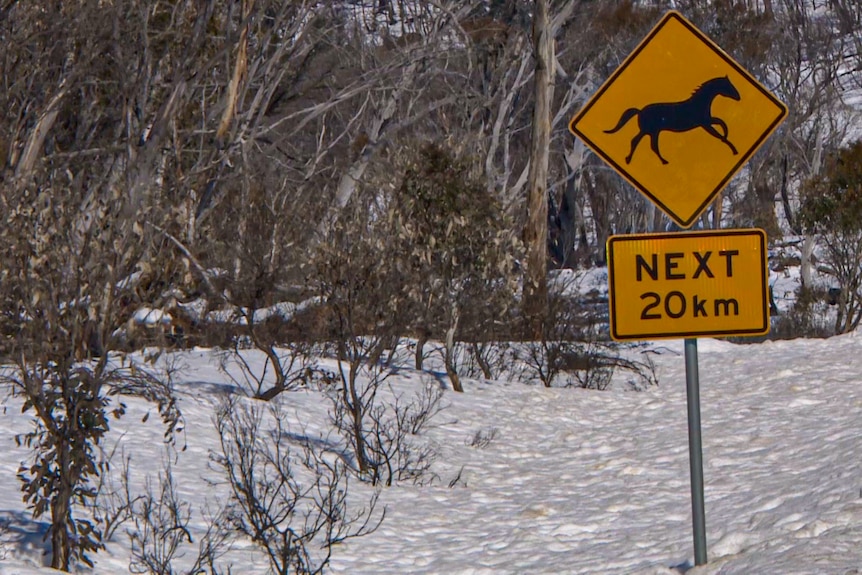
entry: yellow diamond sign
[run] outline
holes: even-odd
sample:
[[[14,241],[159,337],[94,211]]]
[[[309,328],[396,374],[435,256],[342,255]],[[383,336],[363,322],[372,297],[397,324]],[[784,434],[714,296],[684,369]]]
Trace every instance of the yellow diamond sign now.
[[[571,121],[569,128],[627,180],[654,202],[682,227],[688,228],[787,115],[787,107],[678,12],[670,11],[665,16]]]

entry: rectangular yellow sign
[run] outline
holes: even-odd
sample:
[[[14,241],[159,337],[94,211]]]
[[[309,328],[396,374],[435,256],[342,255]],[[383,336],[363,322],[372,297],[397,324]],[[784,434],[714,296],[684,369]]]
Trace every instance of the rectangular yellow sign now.
[[[611,336],[616,340],[761,335],[769,332],[768,277],[766,259],[766,233],[758,229],[733,229],[735,230],[613,236],[607,242]]]

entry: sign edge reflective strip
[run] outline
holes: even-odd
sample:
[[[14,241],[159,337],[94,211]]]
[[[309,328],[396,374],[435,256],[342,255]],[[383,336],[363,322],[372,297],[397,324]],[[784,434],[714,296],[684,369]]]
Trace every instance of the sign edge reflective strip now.
[[[609,334],[614,341],[629,341],[653,339],[665,339],[713,337],[748,336],[767,335],[770,331],[770,321],[768,291],[768,263],[766,233],[762,228],[737,228],[739,229],[686,231],[682,232],[661,232],[637,234],[616,234],[609,237],[606,243],[609,284]],[[724,330],[711,330],[694,332],[686,331],[643,334],[621,335],[616,331],[614,285],[613,265],[613,243],[618,242],[672,239],[700,237],[719,237],[746,236],[757,235],[759,240],[761,264],[759,268],[762,274],[760,280],[763,307],[762,324],[760,328]]]

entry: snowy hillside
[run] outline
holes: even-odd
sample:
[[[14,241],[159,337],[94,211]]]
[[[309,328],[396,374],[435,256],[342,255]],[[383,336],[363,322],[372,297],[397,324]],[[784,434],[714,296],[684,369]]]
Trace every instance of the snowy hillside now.
[[[657,342],[650,347],[661,384],[644,392],[549,389],[512,383],[467,380],[465,394],[444,393],[443,408],[420,439],[434,445],[441,456],[432,469],[441,478],[431,486],[401,485],[383,489],[379,498],[386,517],[377,532],[334,547],[331,573],[418,574],[594,573],[599,574],[850,574],[862,569],[862,357],[859,338],[854,334],[826,340],[798,340],[746,346],[711,340],[699,341],[709,564],[694,569],[691,533],[684,371],[681,341]],[[212,351],[198,350],[173,356],[183,368],[179,388],[185,423],[173,469],[181,498],[192,505],[190,528],[195,544],[187,546],[185,560],[195,553],[204,523],[202,509],[224,501],[228,491],[209,459],[219,445],[212,421],[214,408],[229,388]],[[28,416],[4,392],[0,435],[6,443],[0,466],[1,572],[5,575],[44,574],[46,523],[33,522],[22,503],[15,472],[28,453],[15,447],[13,436],[28,430]],[[141,421],[153,407],[131,400],[128,415],[113,428],[111,436],[131,458],[133,482],[142,486],[145,474],[156,474],[166,455],[158,416]],[[284,393],[279,401],[287,428],[307,436],[326,436],[328,402],[317,390]],[[119,529],[105,551],[96,555],[95,573],[128,573],[130,545],[124,532],[128,525]],[[248,540],[238,539],[223,560],[233,563],[233,573],[266,573],[267,561]],[[410,394],[431,376],[405,370],[389,381],[397,393]],[[370,488],[354,480],[350,495],[363,496]]]

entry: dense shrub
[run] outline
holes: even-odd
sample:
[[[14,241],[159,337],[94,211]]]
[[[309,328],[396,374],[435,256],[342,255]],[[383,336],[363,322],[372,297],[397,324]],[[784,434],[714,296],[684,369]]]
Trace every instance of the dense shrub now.
[[[804,183],[802,191],[802,203],[800,211],[800,221],[809,233],[815,233],[823,247],[824,271],[833,277],[840,290],[837,299],[837,315],[833,333],[845,333],[856,328],[862,318],[862,141],[857,141],[828,156],[821,172]]]

